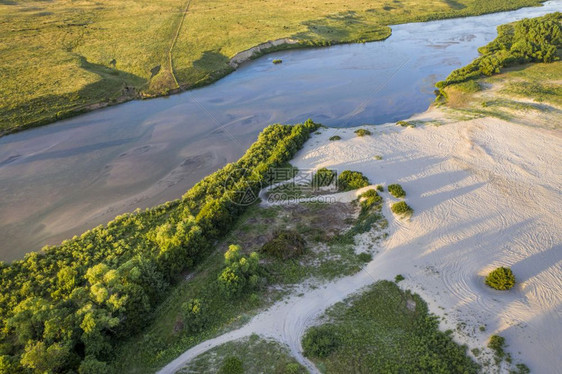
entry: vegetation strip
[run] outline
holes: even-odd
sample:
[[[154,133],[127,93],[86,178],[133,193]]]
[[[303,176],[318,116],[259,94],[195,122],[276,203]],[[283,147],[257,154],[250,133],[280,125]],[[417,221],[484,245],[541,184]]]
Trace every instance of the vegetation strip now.
[[[311,121],[298,125],[273,125],[266,128],[242,158],[205,178],[186,193],[183,198],[145,211],[121,215],[105,226],[100,226],[57,246],[47,248],[44,253],[33,252],[26,255],[25,259],[8,264],[1,263],[0,292],[0,368],[10,373],[28,369],[39,372],[58,372],[72,370],[82,373],[102,373],[108,370],[107,360],[112,358],[115,344],[137,332],[152,318],[152,313],[183,270],[192,268],[212,251],[216,240],[226,233],[248,206],[237,203],[240,194],[257,194],[262,185],[267,185],[271,180],[269,173],[271,168],[284,165],[319,126]]]
[[[498,26],[498,36],[486,46],[479,48],[481,55],[468,65],[454,71],[444,80],[436,84],[439,90],[438,99],[447,97],[447,87],[453,86],[465,92],[475,92],[481,89],[475,80],[483,76],[488,76],[499,73],[505,67],[531,62],[552,62],[559,59],[557,50],[562,48],[562,13],[556,12],[540,17],[518,21],[510,24]]]

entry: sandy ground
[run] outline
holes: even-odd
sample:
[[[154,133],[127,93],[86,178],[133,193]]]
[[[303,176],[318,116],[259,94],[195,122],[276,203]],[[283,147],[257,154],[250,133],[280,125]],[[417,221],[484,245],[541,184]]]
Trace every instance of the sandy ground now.
[[[390,235],[380,252],[359,274],[337,280],[317,289],[305,290],[304,296],[295,296],[279,303],[257,316],[244,327],[196,346],[162,369],[160,373],[173,373],[192,358],[216,345],[254,333],[274,338],[288,345],[293,355],[312,372],[318,371],[302,356],[300,342],[303,333],[326,308],[379,279],[391,279],[399,273],[407,278],[400,286],[417,291],[429,304],[431,311],[447,318],[440,327],[455,329],[455,340],[479,348],[485,346],[490,335],[499,334],[505,337],[515,363],[524,362],[535,373],[557,373],[562,367],[559,344],[562,333],[562,166],[560,159],[562,135],[559,131],[528,127],[492,118],[481,118],[435,126],[428,125],[409,128],[387,125],[372,127],[373,136],[358,138],[353,133],[354,129],[326,129],[312,138],[298,154],[293,162],[299,169],[328,167],[342,171],[348,169],[364,172],[374,184],[400,183],[407,192],[406,202],[416,211],[410,219],[397,219],[388,208],[394,199],[384,192],[386,205],[383,210],[390,223]],[[484,285],[483,277],[497,266],[511,266],[518,282],[515,288],[506,292],[492,290]],[[442,121],[446,116],[439,109],[432,109],[415,119]],[[336,134],[343,138],[331,143],[328,138]]]

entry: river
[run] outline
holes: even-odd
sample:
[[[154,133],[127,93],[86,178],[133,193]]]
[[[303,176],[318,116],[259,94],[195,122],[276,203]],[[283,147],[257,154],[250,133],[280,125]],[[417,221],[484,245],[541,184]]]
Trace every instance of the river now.
[[[498,25],[527,17],[534,17],[562,9],[562,0],[546,2],[544,6],[481,16],[392,26],[392,35],[387,40],[373,43],[341,45],[324,48],[276,52],[242,65],[237,71],[211,85],[166,98],[132,102],[96,111],[49,125],[0,138],[0,260],[7,261],[20,258],[27,252],[38,250],[46,244],[54,244],[110,220],[119,214],[148,207],[179,197],[198,180],[240,157],[265,126],[274,123],[296,123],[310,118],[327,126],[344,127],[398,121],[425,110],[434,98],[434,83],[478,56],[477,48],[494,39]],[[283,64],[272,64],[272,59],[283,59]]]

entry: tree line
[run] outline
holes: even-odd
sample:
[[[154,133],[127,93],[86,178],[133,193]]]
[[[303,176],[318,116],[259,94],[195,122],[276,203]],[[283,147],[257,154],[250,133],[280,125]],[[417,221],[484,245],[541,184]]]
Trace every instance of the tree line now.
[[[438,82],[436,86],[439,90],[441,95],[446,96],[444,88],[450,85],[466,82],[474,79],[499,73],[501,68],[531,62],[552,62],[559,59],[558,49],[562,48],[562,13],[557,12],[530,19],[525,19],[512,23],[498,26],[498,36],[486,46],[479,48],[481,56],[477,58],[468,65],[454,71],[443,81]]]
[[[258,194],[260,188],[271,181],[270,171],[287,163],[319,125],[309,120],[299,125],[272,125],[266,128],[241,159],[206,177],[192,188],[180,199],[149,209],[119,216],[104,226],[99,226],[59,245],[44,248],[43,252],[30,252],[23,259],[10,264],[0,263],[0,373],[26,373],[33,372],[50,373],[77,372],[81,374],[108,372],[114,346],[121,340],[139,331],[151,318],[151,314],[181,272],[202,260],[233,223],[246,210],[246,205],[237,203],[238,193]],[[236,258],[227,264],[222,281],[226,291],[236,293],[233,280],[246,276],[249,283],[254,282],[253,271],[257,256],[246,258]],[[194,313],[198,311],[197,301],[187,307]]]

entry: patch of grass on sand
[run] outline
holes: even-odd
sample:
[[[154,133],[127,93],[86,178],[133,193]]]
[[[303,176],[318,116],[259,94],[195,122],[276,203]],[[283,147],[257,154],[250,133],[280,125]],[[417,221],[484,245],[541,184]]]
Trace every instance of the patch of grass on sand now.
[[[415,124],[409,121],[400,120],[395,124],[402,127],[406,127],[415,128],[416,126]]]
[[[322,372],[331,373],[377,373],[381,372],[428,373],[434,372],[453,373],[477,373],[480,367],[467,356],[467,347],[456,345],[449,332],[440,332],[439,327],[439,319],[428,312],[427,305],[419,296],[408,291],[402,291],[394,282],[380,281],[361,294],[357,295],[337,304],[326,312],[322,319],[323,324],[309,329],[303,339],[303,350]]]
[[[402,201],[392,204],[391,208],[392,212],[398,215],[409,215],[413,214],[413,210],[406,202]]]
[[[387,188],[390,194],[395,197],[398,198],[404,198],[406,195],[406,193],[400,184],[389,184]]]
[[[359,137],[362,137],[367,136],[372,134],[369,130],[365,129],[359,129],[353,132]]]
[[[256,335],[251,335],[249,337],[226,343],[210,350],[197,357],[182,369],[178,371],[179,374],[196,373],[218,373],[228,358],[234,357],[242,362],[243,373],[248,374],[273,373],[302,374],[307,372],[290,354],[287,348],[272,340],[267,340]]]
[[[514,68],[506,69],[504,73],[485,79],[486,83],[501,85],[500,94],[532,99],[538,102],[543,103],[556,105],[562,108],[562,86],[560,83],[562,79],[562,62],[558,61],[551,63],[539,63],[529,64]],[[558,57],[562,59],[562,50],[558,50]]]
[[[387,25],[415,21],[480,14],[540,4],[541,0],[458,0],[453,3],[429,0],[402,0],[391,3],[366,1],[352,2],[342,0],[283,3],[280,17],[280,2],[256,0],[227,1],[223,0],[198,1],[172,0],[129,0],[111,1],[53,0],[0,1],[0,70],[2,77],[0,88],[0,135],[60,119],[97,107],[98,103],[112,103],[148,95],[164,95],[179,87],[193,87],[213,81],[234,70],[227,64],[234,55],[268,40],[290,38],[298,42],[290,47],[314,46],[385,39],[391,34]]]

